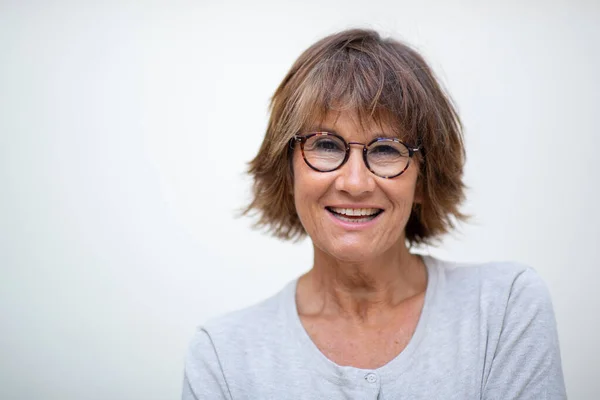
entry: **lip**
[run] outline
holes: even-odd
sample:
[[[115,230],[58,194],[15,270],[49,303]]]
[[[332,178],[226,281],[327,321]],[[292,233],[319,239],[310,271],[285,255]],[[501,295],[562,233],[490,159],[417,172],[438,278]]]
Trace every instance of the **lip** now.
[[[364,222],[349,222],[343,221],[335,217],[333,213],[326,208],[324,209],[333,223],[342,228],[349,231],[357,231],[370,228],[372,225],[376,224],[379,219],[386,211],[382,208],[377,206],[360,204],[344,204],[342,205],[332,205],[327,207],[340,208],[375,208],[383,210],[376,217],[368,221]]]
[[[358,204],[354,203],[352,204],[331,204],[326,206],[326,207],[337,208],[348,208],[353,209],[372,208],[384,210],[384,208],[376,205],[368,204]]]

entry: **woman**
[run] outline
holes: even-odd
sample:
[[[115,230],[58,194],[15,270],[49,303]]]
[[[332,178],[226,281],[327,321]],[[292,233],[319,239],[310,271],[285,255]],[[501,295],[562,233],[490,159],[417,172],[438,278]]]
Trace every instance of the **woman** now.
[[[532,269],[515,264],[460,265],[410,253],[411,245],[430,243],[452,229],[455,221],[465,219],[458,209],[464,197],[463,171],[464,150],[459,117],[421,56],[405,45],[367,30],[350,30],[321,39],[301,55],[274,94],[268,128],[261,149],[249,168],[254,180],[254,196],[248,210],[259,214],[258,223],[280,238],[291,239],[309,235],[314,247],[314,264],[308,273],[288,284],[280,293],[257,305],[208,322],[195,333],[186,362],[183,399],[566,399],[554,316],[547,289]]]

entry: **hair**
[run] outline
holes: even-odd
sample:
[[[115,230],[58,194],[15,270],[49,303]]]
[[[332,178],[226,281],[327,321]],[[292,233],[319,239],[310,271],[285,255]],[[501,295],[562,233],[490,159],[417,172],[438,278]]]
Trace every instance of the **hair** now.
[[[289,240],[303,238],[306,233],[296,212],[294,200],[291,139],[332,111],[353,111],[364,121],[368,118],[393,127],[404,142],[421,147],[422,151],[417,153],[419,169],[417,187],[422,201],[414,204],[405,229],[406,239],[410,245],[431,243],[455,228],[456,222],[468,219],[458,208],[464,199],[465,186],[462,179],[465,156],[461,122],[450,98],[441,87],[430,68],[419,53],[400,41],[381,37],[375,30],[351,29],[328,36],[315,43],[300,55],[273,95],[270,106],[270,117],[264,139],[257,155],[249,164],[249,173],[253,179],[253,197],[244,214],[255,212],[259,217],[255,225],[266,229],[276,237]]]

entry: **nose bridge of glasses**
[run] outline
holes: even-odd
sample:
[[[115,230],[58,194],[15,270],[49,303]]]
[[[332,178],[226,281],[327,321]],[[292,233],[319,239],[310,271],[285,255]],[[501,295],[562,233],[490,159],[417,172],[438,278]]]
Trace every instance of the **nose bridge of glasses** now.
[[[364,150],[366,148],[366,144],[365,143],[350,141],[352,142],[347,142],[348,146],[355,145],[362,146]]]
[[[368,167],[366,158],[367,146],[365,143],[350,141],[352,142],[347,142],[347,149],[348,149],[347,153],[348,153],[346,162],[347,161],[348,161],[351,155],[352,151],[352,145],[359,146],[362,148],[357,148],[357,150],[361,151],[362,155],[363,162],[364,162],[366,167]]]

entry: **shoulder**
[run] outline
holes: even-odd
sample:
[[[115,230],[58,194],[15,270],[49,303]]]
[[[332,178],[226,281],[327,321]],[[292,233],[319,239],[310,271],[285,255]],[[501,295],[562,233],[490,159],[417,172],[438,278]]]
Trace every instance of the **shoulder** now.
[[[295,286],[294,282],[290,282],[279,292],[263,301],[249,307],[231,312],[211,319],[198,327],[192,339],[192,347],[195,345],[202,348],[209,348],[220,358],[233,357],[237,359],[243,354],[247,355],[254,349],[259,349],[269,345],[273,338],[280,336],[285,328],[285,316],[288,299]]]
[[[453,262],[431,259],[431,271],[437,275],[437,288],[435,292],[437,308],[442,314],[458,316],[462,324],[470,323],[484,327],[491,332],[501,333],[508,322],[520,325],[525,325],[535,320],[539,325],[554,324],[554,313],[550,294],[546,285],[538,273],[532,268],[524,264],[513,262],[501,262],[471,263]]]
[[[466,347],[474,345],[482,357],[482,398],[566,399],[556,322],[549,290],[539,274],[531,267],[516,262],[459,263],[435,260],[432,270],[437,272],[439,284],[437,289],[441,299],[437,303],[440,310],[438,318],[449,318],[450,323],[460,324],[461,329],[455,330],[467,337],[453,337],[457,343],[462,343]]]
[[[516,262],[460,263],[435,260],[435,266],[432,270],[437,271],[439,284],[437,308],[440,312],[441,318],[449,318],[464,327],[469,326],[483,338],[481,343],[486,343],[486,359],[497,361],[500,351],[510,351],[511,346],[518,346],[518,352],[523,352],[522,346],[536,346],[553,361],[558,351],[558,341],[554,311],[549,290],[539,274],[531,267]],[[512,357],[506,357],[507,362],[512,361]]]
[[[191,393],[206,395],[199,398],[230,398],[232,393],[243,392],[251,383],[256,364],[268,365],[269,359],[273,357],[272,347],[285,348],[277,344],[284,342],[289,335],[285,335],[285,313],[295,286],[291,281],[283,290],[271,297],[255,305],[214,318],[199,326],[191,339],[187,356],[185,372],[187,384]]]
[[[282,290],[268,298],[258,303],[245,308],[233,311],[220,316],[215,317],[207,321],[202,325],[202,329],[206,330],[209,334],[218,336],[235,332],[239,334],[239,330],[242,329],[248,334],[264,329],[265,324],[271,324],[275,322],[285,302],[286,296],[291,288],[292,283],[288,283]]]
[[[481,299],[486,299],[490,301],[520,297],[524,296],[531,299],[535,299],[539,302],[544,302],[549,300],[548,290],[540,275],[532,268],[521,263],[504,261],[500,262],[472,263],[445,261],[431,258],[435,267],[444,284],[447,291],[465,293],[469,291],[476,293]]]

